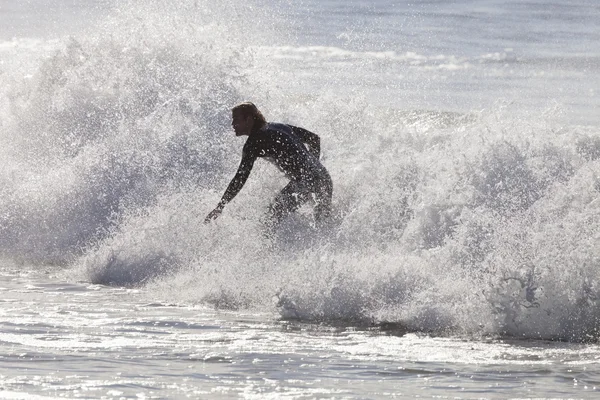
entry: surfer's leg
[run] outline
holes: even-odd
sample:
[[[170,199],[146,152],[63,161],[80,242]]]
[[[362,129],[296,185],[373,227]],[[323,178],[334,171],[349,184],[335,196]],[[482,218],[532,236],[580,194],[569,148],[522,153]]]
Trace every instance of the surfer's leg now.
[[[327,174],[322,177],[319,181],[315,191],[315,220],[317,225],[321,225],[327,220],[331,217],[332,199],[333,184],[330,176]]]
[[[294,212],[310,198],[310,194],[302,185],[295,181],[291,181],[275,198],[269,207],[267,219],[267,224],[276,225],[284,218],[292,212]]]

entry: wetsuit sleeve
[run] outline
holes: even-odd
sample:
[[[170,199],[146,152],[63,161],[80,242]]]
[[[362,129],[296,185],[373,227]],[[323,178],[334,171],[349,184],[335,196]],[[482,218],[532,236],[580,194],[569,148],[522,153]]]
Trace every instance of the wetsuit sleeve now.
[[[222,208],[234,198],[241,190],[248,178],[252,169],[254,163],[257,157],[254,151],[249,146],[245,146],[242,156],[242,159],[235,175],[228,186],[219,203],[218,208]]]
[[[309,151],[319,159],[320,153],[320,137],[316,134],[300,127],[290,126],[293,132],[301,141],[309,146]]]

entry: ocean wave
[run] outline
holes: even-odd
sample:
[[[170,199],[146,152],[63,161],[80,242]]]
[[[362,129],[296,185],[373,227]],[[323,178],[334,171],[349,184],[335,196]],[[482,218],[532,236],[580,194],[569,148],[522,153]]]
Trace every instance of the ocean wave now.
[[[193,183],[201,186],[220,176],[219,170],[229,162],[226,137],[219,135],[229,124],[226,109],[241,99],[233,81],[243,80],[235,67],[234,59],[241,56],[233,49],[216,53],[210,50],[210,39],[200,31],[196,41],[177,41],[175,37],[162,37],[148,41],[148,32],[138,27],[134,30],[113,30],[112,22],[106,29],[111,31],[111,35],[61,39],[40,47],[32,41],[25,61],[35,65],[27,75],[8,66],[2,75],[3,93],[1,104],[3,132],[0,141],[3,145],[2,194],[3,211],[0,245],[3,252],[43,262],[65,262],[78,257],[87,245],[105,236],[116,225],[124,209],[148,206],[166,185],[184,186]],[[224,74],[223,65],[233,64]]]
[[[466,113],[420,109],[398,102],[387,107],[377,106],[359,95],[348,97],[338,93],[335,86],[322,88],[308,97],[280,89],[288,83],[271,70],[252,67],[262,52],[307,60],[349,60],[356,69],[355,59],[386,60],[429,68],[512,61],[502,53],[464,59],[388,52],[355,52],[334,48],[256,46],[242,23],[255,14],[251,8],[237,9],[237,4],[190,6],[185,12],[151,1],[149,8],[127,7],[90,36],[62,39],[36,54],[36,43],[27,57],[28,72],[4,66],[1,73],[0,250],[3,258],[19,259],[36,268],[45,263],[61,263],[69,278],[105,284],[142,287],[152,301],[199,303],[227,309],[270,309],[276,317],[315,322],[368,325],[397,324],[413,331],[462,333],[596,341],[599,318],[598,236],[600,171],[597,128],[559,125],[552,116],[559,108],[518,118],[504,103]],[[286,183],[276,170],[259,161],[246,187],[213,224],[202,223],[235,171],[243,142],[230,133],[229,107],[242,100],[255,100],[270,119],[301,125],[322,135],[323,161],[334,180],[334,219],[328,230],[315,230],[310,207],[303,208],[269,236],[260,223],[269,202]]]
[[[343,112],[332,128],[326,151],[335,186],[336,224],[327,232],[310,231],[310,210],[304,210],[291,224],[292,229],[282,228],[275,238],[265,239],[260,232],[260,211],[275,191],[270,187],[268,171],[258,178],[267,188],[258,183],[250,187],[218,225],[199,227],[190,247],[194,249],[194,259],[185,262],[186,270],[174,278],[157,278],[148,287],[152,293],[167,293],[169,298],[206,303],[219,307],[271,309],[282,318],[313,322],[370,325],[398,325],[410,330],[443,333],[501,335],[582,341],[595,340],[598,321],[598,264],[596,222],[600,216],[596,199],[598,164],[594,157],[593,130],[586,133],[580,129],[564,130],[557,136],[554,129],[534,124],[512,125],[513,133],[506,132],[510,119],[494,113],[462,118],[461,122],[424,129],[412,119],[385,120],[364,106],[342,110],[339,105],[318,104],[323,114]],[[345,135],[344,123],[352,125],[360,135]],[[523,132],[534,132],[536,136],[525,136]],[[370,134],[377,127],[378,136]]]
[[[284,60],[297,60],[303,62],[325,63],[330,62],[369,62],[394,63],[411,67],[416,67],[442,69],[468,69],[475,65],[486,64],[498,64],[502,65],[513,64],[519,61],[510,48],[503,52],[487,53],[479,56],[469,57],[442,54],[432,55],[421,54],[411,51],[400,53],[391,50],[385,51],[357,51],[339,47],[325,46],[262,46],[255,49],[260,53]]]

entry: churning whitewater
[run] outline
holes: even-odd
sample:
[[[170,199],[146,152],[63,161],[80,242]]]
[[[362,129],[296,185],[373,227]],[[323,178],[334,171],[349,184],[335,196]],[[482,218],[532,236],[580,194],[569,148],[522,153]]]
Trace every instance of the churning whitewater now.
[[[218,309],[268,311],[284,319],[364,326],[392,324],[417,332],[596,341],[600,322],[600,229],[600,140],[597,126],[564,124],[558,117],[564,110],[559,103],[523,111],[503,97],[485,105],[442,111],[414,105],[390,94],[395,102],[374,101],[368,90],[349,83],[354,70],[383,70],[393,91],[392,69],[434,81],[450,71],[485,70],[490,76],[527,63],[508,54],[481,54],[469,59],[371,51],[358,47],[350,49],[272,46],[286,18],[270,14],[256,6],[198,1],[172,6],[154,2],[129,2],[83,34],[43,41],[16,38],[1,44],[0,87],[0,249],[3,258],[42,268],[59,264],[63,278],[119,287],[142,287],[152,301],[213,306]],[[271,164],[259,162],[243,190],[215,223],[203,223],[237,168],[244,140],[234,137],[230,124],[230,107],[246,99],[257,103],[269,120],[301,125],[321,135],[324,163],[334,181],[334,221],[328,229],[316,231],[309,206],[284,222],[273,238],[263,234],[261,220],[271,200],[287,181]],[[295,68],[305,53],[307,65],[318,64],[331,76],[325,85],[307,91],[286,89],[290,78],[299,89],[309,71]]]

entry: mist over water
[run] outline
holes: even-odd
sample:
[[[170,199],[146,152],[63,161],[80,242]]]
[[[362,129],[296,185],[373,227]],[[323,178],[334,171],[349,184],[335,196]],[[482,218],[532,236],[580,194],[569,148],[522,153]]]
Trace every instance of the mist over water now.
[[[144,287],[153,300],[208,305],[224,309],[272,311],[283,318],[362,325],[393,323],[410,330],[454,334],[485,334],[584,341],[597,339],[599,324],[600,201],[600,142],[597,125],[567,124],[558,118],[565,108],[542,98],[543,107],[526,107],[507,96],[483,107],[421,107],[399,95],[415,89],[431,90],[433,81],[447,79],[449,70],[467,71],[477,61],[474,75],[500,73],[505,62],[516,69],[521,62],[508,54],[470,56],[460,59],[448,52],[445,56],[353,47],[290,45],[294,32],[282,30],[288,16],[283,2],[272,10],[253,4],[190,2],[176,5],[136,1],[119,6],[110,17],[89,27],[85,34],[45,41],[19,40],[4,43],[0,54],[11,54],[0,66],[0,250],[3,257],[38,267],[58,263],[66,276],[104,285]],[[230,107],[244,100],[254,101],[270,120],[297,124],[322,135],[323,161],[334,181],[334,221],[325,231],[314,230],[310,206],[288,219],[272,237],[266,235],[260,222],[271,199],[287,182],[269,163],[258,162],[246,186],[215,223],[203,224],[237,168],[243,142],[230,130]],[[390,77],[399,73],[416,76],[415,80],[394,82]],[[387,77],[390,89],[382,87],[377,70]],[[375,90],[387,101],[372,101]],[[364,73],[364,82],[350,81]]]

